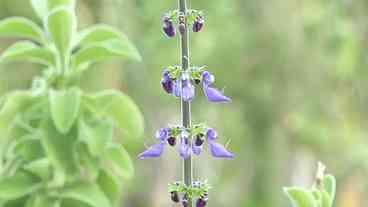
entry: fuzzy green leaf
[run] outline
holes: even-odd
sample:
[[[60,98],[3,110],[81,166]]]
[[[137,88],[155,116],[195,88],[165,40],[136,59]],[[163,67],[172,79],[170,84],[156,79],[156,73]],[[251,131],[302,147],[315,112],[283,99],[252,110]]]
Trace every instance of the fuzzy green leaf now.
[[[72,62],[74,66],[78,68],[80,66],[84,64],[97,62],[116,57],[124,57],[138,61],[141,61],[141,57],[138,51],[130,41],[121,39],[112,39],[105,41],[99,42],[95,44],[92,44],[83,48],[76,53],[72,58]]]
[[[111,164],[112,167],[114,172],[121,177],[126,179],[130,179],[134,174],[134,168],[133,163],[129,154],[128,153],[122,146],[118,145],[112,145],[107,149],[105,157],[106,161]]]
[[[47,18],[46,26],[48,33],[53,41],[56,47],[60,53],[64,61],[68,57],[71,47],[71,45],[76,28],[76,18],[74,14],[70,8],[64,7],[58,7],[51,11]]]
[[[322,190],[321,193],[321,207],[332,207],[333,201],[328,193],[324,190]]]
[[[129,41],[127,37],[116,29],[110,26],[101,24],[99,25],[95,25],[91,27],[80,32],[79,37],[78,35],[79,42],[78,42],[81,47],[86,46],[114,39],[120,39],[123,41]]]
[[[27,38],[38,42],[44,42],[44,36],[41,28],[36,24],[30,20],[22,17],[11,17],[4,20],[0,21],[0,36],[11,37]]]
[[[5,137],[8,133],[14,121],[17,114],[21,112],[31,104],[34,99],[31,92],[27,91],[16,91],[9,94],[5,97],[5,100],[0,110],[0,136],[4,136]]]
[[[47,195],[41,194],[38,194],[31,196],[32,197],[27,200],[25,207],[58,207],[60,206],[60,202],[55,199],[45,196]]]
[[[76,88],[72,88],[65,91],[60,91],[50,90],[49,95],[49,101],[51,116],[54,123],[57,129],[62,133],[66,133],[70,130],[78,116],[79,111],[80,107],[80,101],[81,91]]]
[[[295,187],[291,187],[289,188],[285,188],[284,191],[287,195],[291,201],[294,207],[318,207],[318,205],[314,197],[311,192],[306,190],[302,188]]]
[[[22,41],[14,44],[4,51],[2,55],[0,60],[5,61],[28,61],[36,63],[38,63],[46,65],[51,66],[55,64],[55,57],[52,51],[46,48],[44,48],[40,47],[33,43],[29,41]]]
[[[113,124],[109,121],[100,120],[90,121],[89,122],[81,120],[79,124],[79,129],[80,131],[79,136],[81,141],[85,142],[88,146],[90,153],[95,157],[99,156],[106,146],[106,144],[112,140],[113,132]]]
[[[37,180],[32,176],[28,174],[20,172],[19,172],[13,176],[9,177],[4,177],[0,179],[0,200],[13,200],[17,199],[34,192],[38,189],[39,189],[40,185],[39,181]]]
[[[48,8],[50,11],[55,8],[61,6],[68,6],[72,8],[73,9],[74,9],[76,4],[76,0],[48,0]]]
[[[92,207],[111,207],[111,204],[108,199],[98,186],[96,184],[88,183],[84,183],[80,182],[72,185],[71,186],[67,186],[60,192],[59,197],[62,198],[67,199],[71,199],[79,201],[89,205]]]
[[[329,194],[332,201],[332,204],[335,198],[336,188],[336,180],[334,176],[332,175],[326,175],[325,177],[324,175],[323,182],[323,186],[327,192]]]
[[[143,117],[139,109],[130,97],[118,91],[110,90],[100,92],[93,95],[88,95],[84,96],[84,105],[88,108],[94,113],[99,116],[111,118],[117,125],[122,131],[125,136],[124,138],[139,138],[143,135],[144,129],[144,124]]]
[[[39,177],[44,180],[46,180],[50,177],[51,173],[50,168],[50,164],[47,158],[41,158],[43,159],[36,160],[25,165],[24,168],[26,170]]]
[[[77,171],[75,156],[75,148],[77,141],[77,130],[75,126],[69,133],[65,134],[59,132],[54,125],[51,120],[46,120],[42,125],[42,137],[41,141],[46,154],[48,159],[50,163],[55,169],[56,174],[54,178],[55,185],[62,185],[66,178],[73,176]]]
[[[99,160],[91,155],[91,154],[88,150],[88,149],[87,145],[83,143],[79,143],[77,149],[78,160],[79,162],[79,166],[83,171],[85,173],[85,177],[89,179],[90,180],[96,180],[96,179],[98,175],[100,165],[99,164]]]
[[[109,199],[110,201],[115,207],[118,202],[119,202],[121,193],[121,188],[119,184],[119,180],[108,172],[104,170],[101,170],[97,179],[97,182],[101,189]]]
[[[33,9],[37,15],[42,21],[43,19],[43,18],[47,16],[48,10],[48,0],[31,0],[31,4]]]

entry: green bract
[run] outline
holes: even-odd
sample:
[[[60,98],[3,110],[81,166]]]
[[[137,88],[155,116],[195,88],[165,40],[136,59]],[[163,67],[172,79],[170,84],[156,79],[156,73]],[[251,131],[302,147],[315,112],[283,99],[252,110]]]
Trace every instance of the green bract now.
[[[138,61],[142,59],[137,50],[124,34],[107,25],[96,25],[82,31],[77,31],[77,19],[75,13],[76,0],[30,0],[36,13],[42,21],[42,27],[24,17],[13,17],[0,21],[0,37],[18,37],[24,39],[13,44],[1,54],[0,61],[27,61],[39,64],[43,72],[41,77],[35,77],[30,90],[11,92],[0,99],[0,207],[112,207],[118,205],[121,183],[121,178],[131,178],[135,172],[131,158],[119,139],[113,139],[114,126],[118,128],[123,138],[140,138],[143,133],[143,119],[140,111],[130,97],[119,91],[110,90],[93,93],[86,93],[78,86],[80,74],[87,70],[91,64],[111,58],[125,58]]]

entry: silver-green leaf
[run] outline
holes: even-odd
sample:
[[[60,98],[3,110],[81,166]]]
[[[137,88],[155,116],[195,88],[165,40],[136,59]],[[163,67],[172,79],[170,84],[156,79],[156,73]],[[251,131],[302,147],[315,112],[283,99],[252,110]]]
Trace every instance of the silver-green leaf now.
[[[58,91],[51,89],[49,93],[49,103],[51,115],[53,121],[57,129],[62,133],[66,133],[70,130],[78,116],[80,107],[80,103],[81,91],[76,88],[69,88],[71,89]]]
[[[53,52],[49,49],[48,48],[40,47],[37,45],[29,41],[22,41],[14,44],[4,51],[0,58],[1,61],[29,61],[31,62],[43,64],[49,66],[55,65],[55,56]]]
[[[74,184],[70,186],[66,186],[63,190],[62,189],[59,195],[60,198],[77,200],[83,203],[87,204],[92,207],[111,207],[111,204],[108,199],[100,188],[96,184],[79,182]]]
[[[4,20],[0,21],[0,36],[13,37],[26,38],[39,42],[43,43],[45,39],[44,36],[42,29],[35,23],[28,19],[21,17],[11,17]]]
[[[20,172],[19,172],[13,176],[0,178],[0,200],[14,200],[18,198],[20,198],[36,191],[40,186],[40,182],[37,180],[32,176],[28,174]]]
[[[111,145],[108,149],[107,147],[105,158],[106,162],[110,163],[110,166],[112,166],[113,171],[118,175],[123,178],[128,179],[132,178],[134,174],[134,168],[133,163],[130,156],[126,150],[122,146],[118,145]]]
[[[64,62],[68,57],[68,55],[71,49],[71,45],[76,29],[76,19],[75,15],[70,8],[66,7],[58,7],[51,11],[47,18],[46,25],[47,30],[50,37],[53,41],[61,56]]]
[[[123,138],[139,138],[143,135],[144,129],[144,122],[142,114],[137,106],[130,97],[118,91],[111,90],[107,90],[102,92],[99,92],[93,95],[85,95],[83,101],[84,105],[90,110],[98,116],[106,117],[111,118],[120,129],[125,137]]]
[[[289,188],[285,188],[284,190],[288,197],[291,201],[294,207],[318,207],[318,204],[313,195],[312,192],[309,191],[302,188],[296,187],[291,187]]]
[[[72,61],[73,65],[77,68],[82,65],[89,63],[93,63],[101,61],[112,58],[121,57],[125,57],[137,61],[141,61],[141,57],[137,49],[133,45],[130,41],[119,39],[113,39],[105,41],[99,42],[85,47],[80,50],[72,57]]]

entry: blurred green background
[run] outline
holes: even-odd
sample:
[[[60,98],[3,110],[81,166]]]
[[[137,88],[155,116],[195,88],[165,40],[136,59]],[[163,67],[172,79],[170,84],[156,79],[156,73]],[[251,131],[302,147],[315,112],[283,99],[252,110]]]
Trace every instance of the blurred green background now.
[[[265,1],[253,0],[191,0],[191,8],[204,9],[206,16],[205,31],[191,36],[192,64],[197,65],[207,65],[209,70],[217,76],[216,87],[225,87],[225,93],[234,99],[231,104],[223,105],[210,104],[199,94],[193,103],[193,122],[205,122],[218,130],[224,144],[230,139],[230,149],[236,153],[236,159],[229,161],[216,160],[205,154],[195,160],[195,177],[208,179],[214,187],[210,193],[210,207],[234,206],[245,207],[281,207],[290,206],[282,191],[282,186],[298,185],[307,186],[312,184],[317,161],[321,160],[329,167],[329,171],[338,177],[338,190],[336,207],[361,207],[368,203],[368,132],[367,128],[368,122],[368,69],[368,0],[269,0]],[[167,39],[161,32],[161,14],[177,6],[176,0],[78,0],[78,13],[82,28],[97,22],[116,26],[126,33],[139,49],[144,59],[143,63],[132,63],[127,61],[113,60],[106,64],[97,65],[83,80],[84,90],[97,90],[107,88],[118,88],[132,96],[144,113],[146,121],[146,133],[144,138],[126,143],[134,156],[144,149],[144,143],[152,144],[154,131],[168,123],[180,123],[180,101],[164,94],[159,83],[162,70],[165,66],[179,64],[178,39]],[[181,161],[173,149],[168,149],[161,159],[150,161],[136,161],[136,175],[134,179],[125,182],[122,206],[133,207],[154,207],[171,206],[166,183],[181,179]],[[32,77],[40,72],[36,64],[0,64],[0,93],[23,88],[28,88]],[[37,21],[28,0],[0,0],[0,19],[10,16],[27,16]],[[12,43],[14,39],[0,39],[1,51]]]

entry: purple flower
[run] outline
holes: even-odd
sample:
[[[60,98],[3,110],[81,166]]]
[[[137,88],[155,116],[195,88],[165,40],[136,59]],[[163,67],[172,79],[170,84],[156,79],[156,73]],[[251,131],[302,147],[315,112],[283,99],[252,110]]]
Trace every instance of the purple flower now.
[[[210,87],[214,82],[215,80],[214,76],[207,71],[204,71],[202,74],[203,90],[205,95],[210,102],[215,102],[219,103],[228,102],[232,100],[230,98],[225,96],[217,89]]]
[[[194,22],[193,25],[193,32],[198,32],[202,29],[204,25],[204,21],[203,17],[199,16],[198,16]]]
[[[154,145],[153,145],[150,147],[145,151],[138,155],[139,160],[140,159],[144,159],[151,158],[160,157],[163,152],[165,144],[165,143],[162,142]]]
[[[181,98],[181,93],[182,87],[181,89],[182,83],[180,79],[178,79],[174,82],[174,86],[173,95],[179,98],[180,96]]]
[[[171,19],[167,16],[165,16],[163,20],[163,30],[165,34],[169,37],[174,37],[176,34],[175,28]]]
[[[188,136],[186,132],[183,132],[181,136],[181,140],[179,152],[181,157],[184,159],[190,158],[189,157],[191,153],[191,149],[190,147],[189,140]]]
[[[195,155],[200,155],[201,151],[202,153],[203,146],[201,145],[202,146],[198,146],[194,144],[192,146],[192,150]]]
[[[217,135],[216,131],[210,128],[209,127],[206,134],[208,145],[209,150],[212,155],[213,156],[217,158],[233,158],[234,156],[234,154],[228,151],[225,147],[220,144],[215,142],[216,138],[217,140]]]
[[[187,79],[182,81],[182,97],[184,101],[190,101],[194,98],[195,94],[195,88],[189,79]]]
[[[150,147],[145,151],[138,155],[138,158],[141,159],[153,158],[161,156],[162,152],[163,153],[165,145],[166,145],[170,130],[169,128],[160,128],[156,133],[156,137],[159,141],[159,143],[155,144]]]
[[[173,93],[174,85],[173,81],[172,80],[169,75],[169,73],[166,69],[163,74],[162,81],[161,79],[161,84],[163,88],[167,93],[171,94]]]

